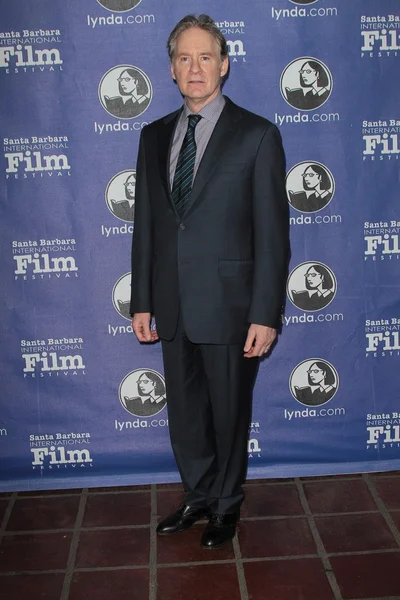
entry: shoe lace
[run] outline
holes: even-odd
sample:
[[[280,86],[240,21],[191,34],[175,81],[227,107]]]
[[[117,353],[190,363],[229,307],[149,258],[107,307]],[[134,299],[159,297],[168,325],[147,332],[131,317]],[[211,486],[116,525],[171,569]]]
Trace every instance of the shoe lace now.
[[[212,515],[210,521],[213,525],[219,525],[223,524],[225,514],[218,514],[216,513]]]
[[[179,507],[177,511],[178,514],[182,515],[184,512],[186,508],[186,504],[184,503],[182,503]]]

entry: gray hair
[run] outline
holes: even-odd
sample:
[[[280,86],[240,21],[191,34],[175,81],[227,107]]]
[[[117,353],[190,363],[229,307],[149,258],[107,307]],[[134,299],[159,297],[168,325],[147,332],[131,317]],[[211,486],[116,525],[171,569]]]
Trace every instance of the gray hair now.
[[[221,61],[228,56],[228,46],[225,38],[211,17],[205,14],[202,14],[197,17],[193,14],[189,14],[182,18],[173,29],[167,41],[167,49],[170,60],[172,63],[176,47],[177,39],[181,33],[191,28],[196,27],[208,32],[213,36],[219,47]]]

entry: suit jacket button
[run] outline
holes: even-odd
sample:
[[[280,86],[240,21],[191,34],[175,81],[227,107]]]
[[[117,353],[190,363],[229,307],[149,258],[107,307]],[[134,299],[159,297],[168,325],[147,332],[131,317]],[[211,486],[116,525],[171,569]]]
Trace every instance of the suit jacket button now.
[[[184,230],[186,226],[182,223],[181,222],[179,226],[181,230]]]

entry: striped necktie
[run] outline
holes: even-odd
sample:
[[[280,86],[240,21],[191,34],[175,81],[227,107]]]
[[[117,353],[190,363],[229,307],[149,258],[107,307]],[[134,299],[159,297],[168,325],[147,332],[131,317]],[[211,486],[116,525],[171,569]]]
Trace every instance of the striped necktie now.
[[[173,181],[172,195],[178,214],[182,217],[185,211],[186,206],[192,187],[194,168],[196,153],[195,130],[196,126],[202,117],[197,114],[192,114],[187,118],[189,119],[188,126],[179,155]]]

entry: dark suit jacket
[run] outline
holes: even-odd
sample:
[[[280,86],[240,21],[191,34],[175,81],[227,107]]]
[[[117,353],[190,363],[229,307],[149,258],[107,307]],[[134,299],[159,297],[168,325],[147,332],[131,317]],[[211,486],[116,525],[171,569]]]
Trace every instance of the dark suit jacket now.
[[[162,339],[169,340],[174,336],[180,310],[187,335],[194,343],[215,343],[224,344],[243,343],[249,324],[253,323],[277,327],[281,315],[288,254],[288,204],[284,186],[285,163],[280,134],[275,126],[267,120],[239,107],[226,98],[226,104],[216,125],[197,171],[185,215],[179,218],[170,194],[169,151],[180,110],[145,127],[142,131],[139,150],[135,199],[135,227],[132,249],[132,281],[131,312],[151,312],[155,315],[158,333]]]

